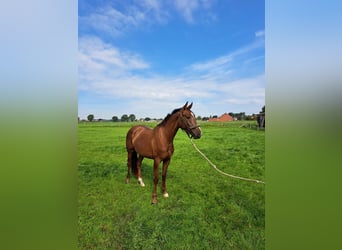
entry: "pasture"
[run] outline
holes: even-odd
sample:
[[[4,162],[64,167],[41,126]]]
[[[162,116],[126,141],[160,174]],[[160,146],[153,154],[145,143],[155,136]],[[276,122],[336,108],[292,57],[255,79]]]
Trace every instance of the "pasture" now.
[[[198,153],[192,146],[185,132],[179,130],[174,141],[175,151],[168,169],[166,181],[169,198],[161,197],[161,174],[158,186],[158,205],[151,205],[153,182],[153,161],[145,158],[142,165],[142,176],[146,186],[141,188],[133,175],[129,184],[125,183],[127,171],[127,153],[125,147],[125,137],[129,128],[138,123],[87,122],[78,124],[78,248],[83,249],[265,249],[265,185],[233,179],[222,175],[215,171]],[[264,132],[249,128],[239,128],[245,122],[215,123],[201,122],[202,138],[194,141],[216,166],[225,172],[243,177],[264,180],[265,163]],[[143,123],[154,128],[155,123]]]

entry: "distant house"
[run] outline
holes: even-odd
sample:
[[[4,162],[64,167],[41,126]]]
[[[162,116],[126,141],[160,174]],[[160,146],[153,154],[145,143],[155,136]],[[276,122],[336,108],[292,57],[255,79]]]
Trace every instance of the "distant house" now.
[[[211,118],[207,121],[212,122],[226,122],[233,121],[233,116],[232,118],[229,114],[225,113],[220,116],[221,117],[215,118]]]

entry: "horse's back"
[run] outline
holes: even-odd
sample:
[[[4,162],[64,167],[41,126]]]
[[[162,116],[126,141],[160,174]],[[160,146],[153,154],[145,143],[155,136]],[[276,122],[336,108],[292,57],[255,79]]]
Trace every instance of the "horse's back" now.
[[[152,129],[146,126],[141,125],[138,125],[131,127],[127,133],[126,139],[127,138],[131,136],[134,136],[141,133],[145,132],[150,133],[148,132],[152,132]]]

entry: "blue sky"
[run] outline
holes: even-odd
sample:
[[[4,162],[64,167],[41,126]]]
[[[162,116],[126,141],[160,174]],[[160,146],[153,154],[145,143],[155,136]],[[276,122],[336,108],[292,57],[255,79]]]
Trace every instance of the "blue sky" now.
[[[111,119],[114,115],[120,117],[124,114],[135,114],[137,118],[163,118],[175,108],[179,107],[187,101],[194,103],[193,110],[197,116],[219,115],[225,112],[246,112],[247,114],[258,113],[265,103],[265,48],[264,1],[254,1],[234,0],[230,1],[188,0],[160,1],[156,0],[102,1],[79,0],[79,42],[79,63],[78,114],[81,119],[85,119],[88,114],[94,114],[95,118]]]

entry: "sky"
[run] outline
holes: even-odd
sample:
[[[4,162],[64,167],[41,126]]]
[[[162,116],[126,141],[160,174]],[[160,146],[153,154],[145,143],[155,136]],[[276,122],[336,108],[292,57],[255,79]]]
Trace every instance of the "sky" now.
[[[79,73],[78,96],[78,116],[85,120],[89,114],[93,114],[96,119],[110,119],[114,116],[120,117],[124,114],[133,114],[138,118],[163,118],[174,109],[182,106],[188,101],[193,103],[192,109],[197,116],[221,115],[226,112],[253,114],[260,112],[265,103],[265,8],[264,1],[256,0],[252,1],[242,0],[221,1],[217,0],[129,0],[125,1],[79,0],[78,11],[78,51]]]

